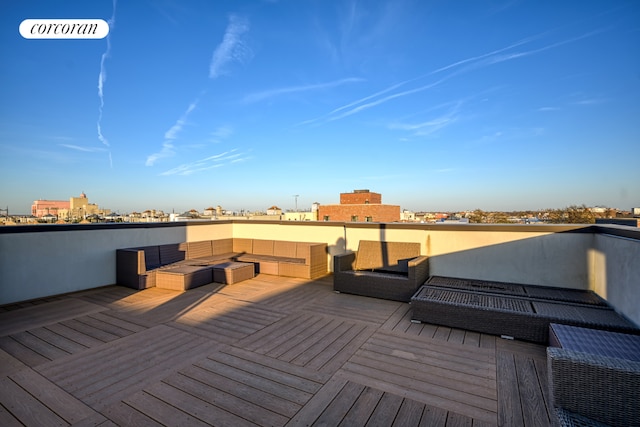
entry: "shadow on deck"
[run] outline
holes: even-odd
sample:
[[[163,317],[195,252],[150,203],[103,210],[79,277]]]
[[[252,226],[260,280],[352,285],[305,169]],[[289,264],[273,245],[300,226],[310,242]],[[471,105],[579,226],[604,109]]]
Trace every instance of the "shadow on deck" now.
[[[473,332],[410,322],[410,304],[333,293],[331,275],[315,281],[260,275],[254,279],[228,286],[212,284],[182,293],[154,288],[141,291],[112,286],[0,309],[0,425],[271,425],[386,425],[419,426],[549,425],[545,347]]]

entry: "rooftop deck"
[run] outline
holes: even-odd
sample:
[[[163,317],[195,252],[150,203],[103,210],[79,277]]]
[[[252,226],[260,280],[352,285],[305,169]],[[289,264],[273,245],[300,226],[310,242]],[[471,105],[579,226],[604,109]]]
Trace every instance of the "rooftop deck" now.
[[[260,275],[253,279],[228,286],[212,284],[182,293],[155,288],[139,291],[113,285],[31,303],[0,307],[0,426],[80,425],[340,425],[374,425],[430,426],[549,425],[545,347],[467,331],[410,322],[410,304],[333,293],[331,275],[315,281]]]

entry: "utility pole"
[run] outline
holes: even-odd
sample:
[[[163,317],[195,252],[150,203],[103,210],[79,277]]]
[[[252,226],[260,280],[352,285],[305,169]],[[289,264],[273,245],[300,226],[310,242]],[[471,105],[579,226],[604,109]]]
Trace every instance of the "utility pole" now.
[[[293,196],[295,200],[295,212],[298,212],[297,200],[298,200],[299,195],[293,195]]]

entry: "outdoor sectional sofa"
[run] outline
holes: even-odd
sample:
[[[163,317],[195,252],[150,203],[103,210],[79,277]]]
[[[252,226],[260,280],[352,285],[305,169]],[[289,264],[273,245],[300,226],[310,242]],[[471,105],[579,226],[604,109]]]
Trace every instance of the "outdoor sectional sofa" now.
[[[428,257],[420,255],[420,243],[388,242],[360,240],[357,252],[334,255],[334,291],[391,300],[407,302],[428,277],[429,273]]]
[[[137,289],[156,287],[156,274],[159,270],[183,266],[210,266],[232,261],[253,263],[258,273],[313,279],[327,274],[327,243],[300,242],[241,238],[222,239],[179,243],[120,249],[116,250],[116,276],[117,284]]]

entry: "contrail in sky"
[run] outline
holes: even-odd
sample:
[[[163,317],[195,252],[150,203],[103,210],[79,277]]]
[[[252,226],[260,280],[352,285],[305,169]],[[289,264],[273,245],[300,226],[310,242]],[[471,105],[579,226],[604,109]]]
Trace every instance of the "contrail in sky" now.
[[[111,49],[110,36],[111,30],[113,29],[115,22],[115,17],[117,0],[113,0],[113,12],[111,17],[108,21],[109,29],[109,33],[106,38],[107,42],[107,49],[102,55],[100,65],[100,72],[98,78],[98,94],[100,101],[99,114],[97,122],[97,128],[98,138],[105,146],[110,147],[109,143],[102,133],[101,124],[104,104],[103,89],[106,78],[105,60],[109,57]],[[111,152],[109,149],[109,156],[110,166],[113,167]]]

